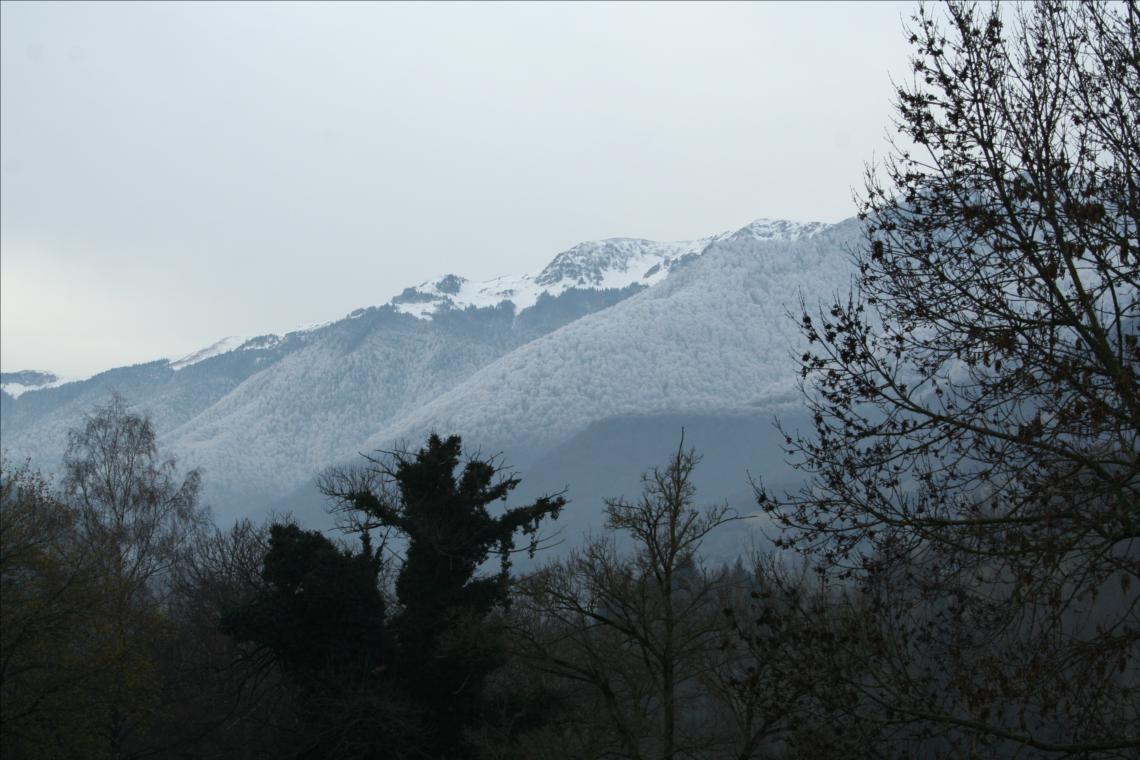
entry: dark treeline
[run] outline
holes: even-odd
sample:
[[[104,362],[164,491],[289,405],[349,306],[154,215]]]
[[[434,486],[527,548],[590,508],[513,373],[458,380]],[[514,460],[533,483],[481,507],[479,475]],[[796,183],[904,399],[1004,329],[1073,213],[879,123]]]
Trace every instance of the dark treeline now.
[[[0,481],[0,750],[5,758],[532,758],[1135,757],[1140,750],[1140,61],[1140,5],[1124,3],[955,4],[919,12],[910,25],[914,77],[897,88],[899,143],[884,165],[870,168],[861,207],[867,241],[852,252],[859,278],[851,294],[800,316],[809,347],[798,367],[815,429],[786,435],[787,451],[809,478],[802,492],[776,495],[754,485],[777,547],[726,566],[705,561],[700,550],[708,535],[745,519],[727,506],[700,506],[690,480],[699,457],[683,447],[644,478],[641,497],[604,504],[605,531],[526,575],[511,571],[517,552],[537,552],[567,505],[561,494],[509,509],[502,504],[519,482],[494,461],[464,456],[460,438],[431,436],[421,448],[379,455],[323,474],[318,482],[343,530],[330,537],[283,518],[218,529],[198,500],[200,475],[162,457],[149,421],[116,398],[71,433],[58,483],[6,461]]]
[[[329,758],[594,757],[748,757],[786,755],[878,754],[882,727],[863,724],[825,700],[834,685],[814,670],[827,646],[824,630],[861,629],[856,600],[765,558],[710,569],[699,558],[705,535],[740,518],[723,506],[697,508],[690,478],[698,458],[682,447],[664,467],[646,474],[641,499],[606,503],[607,537],[590,539],[564,559],[520,578],[508,573],[511,554],[539,548],[540,528],[565,505],[561,495],[509,510],[491,507],[518,484],[487,460],[462,460],[461,439],[432,436],[423,448],[324,474],[322,485],[346,532],[339,540],[282,519],[218,530],[197,503],[198,474],[178,477],[174,462],[161,460],[149,422],[116,398],[72,434],[59,490],[28,469],[5,469],[2,482],[3,614],[3,749],[5,757],[290,757]],[[632,538],[633,550],[618,551],[613,531]]]
[[[780,663],[804,658],[803,642],[767,643],[760,602],[778,588],[808,595],[807,585],[770,565],[705,568],[697,551],[708,532],[737,518],[724,507],[697,509],[689,480],[697,459],[682,448],[666,466],[647,475],[641,500],[606,504],[607,527],[628,533],[637,550],[619,553],[612,538],[590,540],[563,560],[520,578],[508,573],[513,552],[538,549],[542,524],[565,505],[560,495],[511,509],[493,508],[519,483],[488,460],[462,459],[461,440],[432,436],[420,450],[370,460],[364,467],[328,471],[320,481],[346,531],[338,540],[281,519],[218,530],[197,503],[198,474],[179,477],[174,462],[160,458],[151,424],[116,398],[71,434],[60,488],[54,489],[34,471],[5,467],[2,483],[3,615],[3,748],[5,757],[291,757],[336,758],[754,756],[761,748],[792,747],[814,735],[790,695],[770,692]]]

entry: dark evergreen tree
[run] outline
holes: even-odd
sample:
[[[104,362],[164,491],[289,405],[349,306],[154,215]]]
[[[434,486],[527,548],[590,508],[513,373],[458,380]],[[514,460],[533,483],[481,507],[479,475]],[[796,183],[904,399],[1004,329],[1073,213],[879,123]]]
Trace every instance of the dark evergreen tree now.
[[[236,638],[256,642],[271,650],[285,670],[293,675],[304,689],[318,691],[336,690],[345,682],[384,667],[387,651],[384,622],[385,606],[377,581],[378,562],[367,545],[357,555],[339,548],[320,533],[289,524],[271,527],[270,549],[264,560],[263,579],[266,585],[250,603],[223,615],[223,627]]]
[[[370,758],[414,756],[414,720],[405,713],[385,674],[392,652],[385,626],[385,604],[377,579],[380,563],[366,536],[358,554],[338,547],[320,533],[289,524],[272,526],[262,577],[265,585],[249,603],[222,614],[222,628],[227,634],[266,649],[300,689],[307,742],[297,748],[299,756],[315,758]]]
[[[396,529],[406,540],[405,560],[395,586],[401,610],[392,621],[400,653],[394,665],[394,675],[432,726],[431,755],[439,757],[464,757],[463,732],[479,714],[485,677],[501,664],[501,646],[486,620],[493,609],[507,603],[509,561],[518,531],[531,537],[530,550],[536,549],[538,525],[545,517],[556,517],[566,500],[559,495],[543,497],[532,504],[492,514],[488,506],[507,497],[520,481],[505,475],[493,460],[471,458],[461,466],[461,439],[457,435],[443,439],[433,433],[425,447],[414,453],[398,452],[385,459],[369,458],[365,468],[331,470],[321,478],[321,487],[365,534],[374,528]],[[500,555],[499,575],[479,575],[478,570],[494,552]]]

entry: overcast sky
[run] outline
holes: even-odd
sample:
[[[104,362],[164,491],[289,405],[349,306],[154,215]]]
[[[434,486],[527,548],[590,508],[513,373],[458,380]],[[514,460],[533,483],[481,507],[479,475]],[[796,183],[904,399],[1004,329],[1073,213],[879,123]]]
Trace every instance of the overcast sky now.
[[[912,4],[583,4],[25,3],[3,2],[0,15],[0,364],[5,371],[36,367],[71,376],[194,350],[225,336],[278,332],[338,318],[355,308],[383,303],[405,287],[451,272],[476,279],[537,270],[558,252],[582,240],[619,236],[688,240],[743,225],[759,216],[833,222],[854,214],[851,198],[866,162],[883,153],[891,117],[891,77],[905,77],[908,50],[900,28]]]

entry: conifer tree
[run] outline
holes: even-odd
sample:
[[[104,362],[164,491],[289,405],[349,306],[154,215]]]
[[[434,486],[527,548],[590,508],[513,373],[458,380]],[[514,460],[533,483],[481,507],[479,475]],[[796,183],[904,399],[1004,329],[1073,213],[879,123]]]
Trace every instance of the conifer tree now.
[[[262,576],[264,585],[257,595],[245,604],[222,614],[222,630],[239,641],[250,642],[269,654],[300,690],[301,711],[300,756],[316,758],[373,758],[406,756],[416,743],[414,721],[402,712],[402,703],[383,674],[393,653],[385,623],[385,604],[377,579],[379,564],[367,539],[356,554],[337,546],[318,531],[306,531],[293,524],[272,525]]]
[[[463,732],[479,714],[484,680],[501,662],[501,647],[486,621],[493,608],[508,603],[508,572],[517,532],[531,537],[530,551],[537,547],[539,525],[544,518],[556,517],[566,500],[560,495],[542,497],[532,504],[492,513],[488,507],[507,498],[520,479],[506,476],[493,460],[472,458],[461,465],[462,445],[459,435],[443,439],[433,433],[425,446],[414,453],[398,451],[385,458],[370,457],[364,468],[328,470],[320,480],[321,488],[362,532],[383,528],[398,532],[406,542],[404,561],[396,582],[396,595],[400,610],[392,622],[399,651],[392,673],[433,728],[428,752],[435,757],[464,757]],[[499,574],[482,576],[478,570],[494,553],[500,556]]]

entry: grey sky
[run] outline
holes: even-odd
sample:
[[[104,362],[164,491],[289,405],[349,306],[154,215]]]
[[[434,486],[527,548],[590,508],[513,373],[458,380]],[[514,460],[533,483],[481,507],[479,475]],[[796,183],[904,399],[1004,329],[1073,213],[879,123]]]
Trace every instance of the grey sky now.
[[[827,221],[849,217],[864,163],[883,151],[890,120],[891,79],[907,71],[901,23],[911,4],[426,4],[3,3],[0,16],[0,363],[5,371],[35,367],[75,375],[194,350],[226,335],[277,332],[341,317],[356,307],[382,303],[405,287],[450,271],[476,279],[538,269],[555,253],[581,241],[618,235],[684,240],[735,227],[761,216]]]

